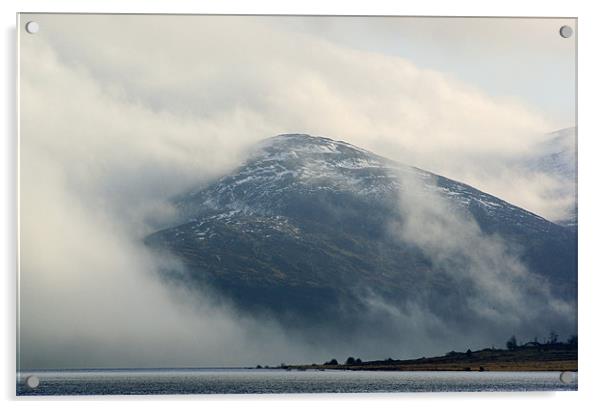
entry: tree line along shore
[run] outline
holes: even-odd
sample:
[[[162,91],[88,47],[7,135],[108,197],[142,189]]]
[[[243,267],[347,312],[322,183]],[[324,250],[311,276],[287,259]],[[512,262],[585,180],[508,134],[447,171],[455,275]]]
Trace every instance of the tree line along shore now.
[[[349,357],[344,361],[340,363],[335,359],[319,364],[299,364],[288,365],[284,363],[277,367],[263,367],[293,370],[362,370],[395,371],[578,371],[578,351],[577,336],[572,336],[565,342],[559,342],[556,335],[552,333],[546,342],[540,342],[536,339],[519,345],[514,335],[506,342],[506,349],[500,349],[492,347],[474,351],[469,349],[464,352],[451,351],[442,356],[403,360],[388,358],[383,360],[363,361],[359,358]],[[263,368],[259,364],[256,368]]]

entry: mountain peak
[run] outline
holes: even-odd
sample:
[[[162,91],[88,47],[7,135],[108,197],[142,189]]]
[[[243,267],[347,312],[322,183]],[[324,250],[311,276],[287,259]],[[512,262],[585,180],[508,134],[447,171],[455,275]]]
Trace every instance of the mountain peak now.
[[[250,171],[264,175],[276,172],[282,175],[292,176],[296,179],[308,182],[318,177],[323,181],[327,180],[341,179],[341,172],[345,173],[345,178],[354,177],[348,172],[354,169],[379,168],[384,169],[393,163],[387,159],[343,141],[339,141],[324,137],[305,134],[283,134],[265,139],[257,145],[240,171],[244,173]]]
[[[320,136],[315,136],[307,134],[295,134],[281,134],[265,139],[258,144],[258,152],[274,153],[278,151],[294,152],[298,154],[306,153],[307,154],[345,154],[347,155],[361,152],[365,154],[375,155],[365,150],[343,141],[339,141]]]
[[[217,212],[227,214],[231,212],[262,215],[279,214],[302,200],[352,200],[370,203],[388,203],[394,205],[408,188],[406,182],[416,180],[420,190],[435,192],[461,211],[484,213],[493,219],[491,223],[503,223],[541,231],[549,229],[550,222],[540,217],[462,183],[413,167],[401,164],[345,142],[306,134],[282,134],[261,141],[244,164],[231,173],[198,190],[179,197],[176,203],[184,219],[194,219]]]
[[[308,143],[318,144],[323,143],[334,143],[339,142],[329,138],[320,136],[316,136],[308,134],[298,133],[288,133],[284,134],[279,134],[265,139],[262,141],[269,143],[274,143],[295,141],[299,142]]]

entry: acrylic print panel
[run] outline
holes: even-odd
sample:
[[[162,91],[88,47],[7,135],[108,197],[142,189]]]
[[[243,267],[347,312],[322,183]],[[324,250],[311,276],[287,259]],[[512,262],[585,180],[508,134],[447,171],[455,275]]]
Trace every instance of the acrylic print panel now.
[[[19,296],[17,393],[21,395],[465,391],[577,390],[577,249],[575,65],[577,20],[564,18],[483,18],[21,14],[19,20]]]

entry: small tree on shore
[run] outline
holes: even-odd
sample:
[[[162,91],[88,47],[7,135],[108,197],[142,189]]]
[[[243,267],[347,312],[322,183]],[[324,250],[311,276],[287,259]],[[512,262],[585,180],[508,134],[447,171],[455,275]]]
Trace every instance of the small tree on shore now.
[[[553,331],[551,331],[548,338],[548,344],[556,344],[558,341],[558,334],[557,334]]]
[[[506,346],[508,350],[513,350],[517,348],[517,341],[515,336],[513,334],[507,342],[506,341]]]

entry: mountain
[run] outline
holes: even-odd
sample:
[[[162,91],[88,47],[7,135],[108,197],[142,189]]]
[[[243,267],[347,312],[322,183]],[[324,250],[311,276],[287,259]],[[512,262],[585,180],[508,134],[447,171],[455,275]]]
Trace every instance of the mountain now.
[[[546,139],[539,144],[535,150],[537,153],[530,164],[530,168],[536,170],[541,171],[559,178],[568,180],[575,181],[576,177],[576,128],[566,128],[548,134]]]
[[[570,209],[564,219],[557,221],[559,224],[574,228],[577,226],[577,155],[576,128],[572,127],[559,130],[551,133],[537,146],[533,150],[535,153],[528,157],[524,162],[524,167],[528,173],[541,173],[557,181],[558,186],[549,193],[551,198],[563,200],[567,202]]]
[[[322,334],[326,340],[357,336],[367,329],[396,340],[400,336],[453,329],[466,336],[505,336],[512,330],[571,331],[575,325],[572,310],[576,301],[576,237],[573,231],[460,182],[392,161],[342,141],[299,134],[284,134],[262,141],[239,169],[203,187],[173,199],[179,214],[179,221],[147,237],[146,243],[157,251],[167,251],[181,260],[186,273],[165,272],[166,276],[186,283],[190,288],[211,289],[218,297],[234,305],[241,314],[269,316],[300,336]]]

